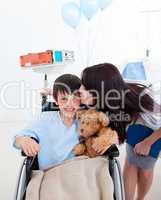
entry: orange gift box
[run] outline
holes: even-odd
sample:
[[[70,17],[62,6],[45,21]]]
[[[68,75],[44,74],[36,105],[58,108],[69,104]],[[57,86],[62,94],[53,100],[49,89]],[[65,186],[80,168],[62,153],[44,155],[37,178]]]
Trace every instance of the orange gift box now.
[[[22,67],[29,67],[35,65],[50,64],[54,63],[53,62],[53,54],[52,50],[47,50],[46,52],[34,53],[28,53],[30,54],[20,56],[20,63]]]

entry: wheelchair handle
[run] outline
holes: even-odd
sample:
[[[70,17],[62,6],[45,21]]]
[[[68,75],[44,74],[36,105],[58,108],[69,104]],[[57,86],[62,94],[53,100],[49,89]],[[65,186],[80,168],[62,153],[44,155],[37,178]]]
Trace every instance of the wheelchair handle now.
[[[120,154],[118,149],[116,145],[114,143],[113,145],[109,147],[105,153],[104,152],[103,156],[107,156],[111,159],[116,158],[114,157],[119,157]]]

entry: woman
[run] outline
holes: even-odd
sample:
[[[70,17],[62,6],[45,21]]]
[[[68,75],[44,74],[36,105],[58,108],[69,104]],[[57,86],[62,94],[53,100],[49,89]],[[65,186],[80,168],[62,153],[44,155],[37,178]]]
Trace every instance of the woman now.
[[[125,83],[120,73],[117,68],[113,65],[108,63],[103,63],[105,64],[100,64],[84,69],[82,76],[82,85],[80,91],[82,99],[82,103],[87,104],[91,107],[91,105],[98,109],[107,113],[110,119],[110,126],[118,132],[119,136],[119,140],[120,144],[123,143],[126,138],[126,132],[128,125],[134,122],[138,123],[141,121],[149,127],[154,130],[153,134],[145,139],[141,142],[136,145],[133,150],[128,144],[126,145],[127,153],[124,169],[124,180],[126,200],[133,200],[135,195],[136,187],[138,188],[137,193],[137,200],[143,200],[150,189],[152,184],[153,176],[153,170],[157,159],[148,156],[151,147],[153,143],[157,141],[161,136],[161,123],[158,123],[157,119],[154,114],[151,114],[154,110],[156,104],[150,96],[151,95],[145,94],[141,97],[142,92],[147,88],[141,85],[131,84]],[[99,148],[99,141],[97,141],[93,146],[98,152],[102,152],[103,150]],[[133,160],[134,153],[137,159]]]

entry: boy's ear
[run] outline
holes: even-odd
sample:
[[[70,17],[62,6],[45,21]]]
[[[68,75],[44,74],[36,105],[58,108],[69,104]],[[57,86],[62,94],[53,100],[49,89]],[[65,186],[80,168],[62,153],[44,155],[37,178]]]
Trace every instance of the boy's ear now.
[[[99,112],[99,120],[103,127],[105,127],[109,125],[109,119],[105,113],[101,112]]]
[[[76,118],[79,120],[81,117],[86,111],[87,110],[80,110],[76,112]]]

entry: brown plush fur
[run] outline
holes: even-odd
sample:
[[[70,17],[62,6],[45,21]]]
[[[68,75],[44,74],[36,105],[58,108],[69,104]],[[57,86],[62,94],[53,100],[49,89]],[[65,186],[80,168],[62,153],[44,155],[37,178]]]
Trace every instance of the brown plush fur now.
[[[118,139],[118,135],[117,132],[106,126],[110,125],[109,124],[109,120],[107,116],[102,112],[97,111],[93,109],[88,109],[90,110],[82,110],[77,112],[77,117],[80,121],[80,128],[79,133],[80,131],[80,137],[82,141],[80,144],[76,145],[76,146],[74,149],[74,153],[77,155],[86,155],[90,157],[94,157],[99,156],[99,153],[98,153],[94,150],[92,146],[94,142],[95,139],[99,140],[100,148],[105,150],[106,151],[112,144],[116,143]]]

